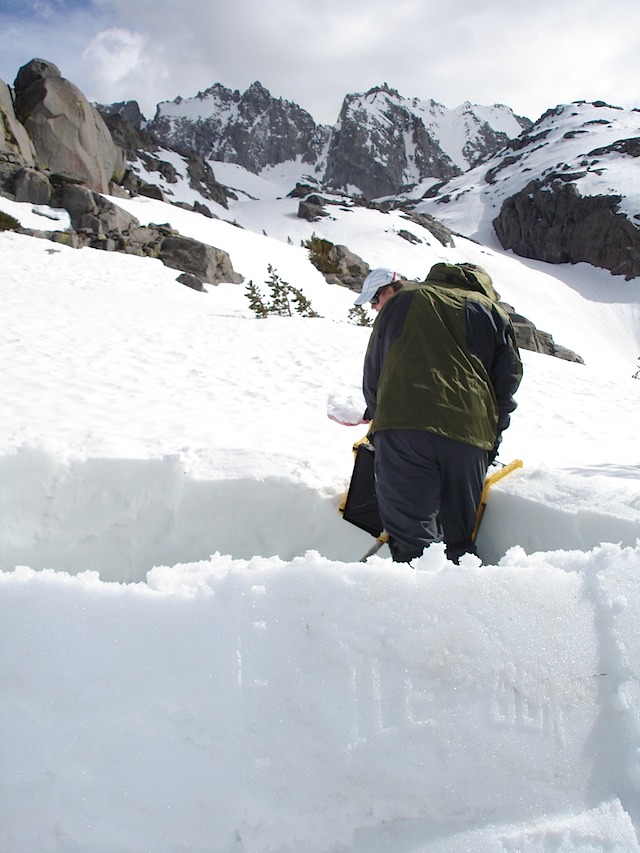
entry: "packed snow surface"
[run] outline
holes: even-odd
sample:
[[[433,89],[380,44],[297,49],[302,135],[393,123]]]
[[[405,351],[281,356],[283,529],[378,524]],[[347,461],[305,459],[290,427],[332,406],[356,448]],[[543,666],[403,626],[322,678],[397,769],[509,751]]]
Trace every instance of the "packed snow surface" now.
[[[638,428],[639,285],[584,266],[555,268],[519,259],[461,238],[449,249],[400,217],[362,209],[340,210],[314,225],[296,218],[294,200],[256,193],[258,179],[233,173],[254,190],[214,220],[148,199],[118,201],[143,221],[164,222],[228,251],[235,269],[264,288],[268,263],[309,298],[322,318],[253,316],[242,285],[222,284],[200,293],[176,283],[177,272],[156,261],[65,246],[8,232],[0,234],[2,265],[2,426],[0,432],[0,683],[0,850],[10,853],[300,853],[532,853],[640,850],[640,510]],[[523,351],[525,375],[499,460],[523,459],[524,466],[492,488],[478,539],[481,560],[467,555],[458,568],[447,562],[441,546],[432,546],[412,569],[391,563],[386,547],[361,563],[374,540],[342,519],[338,510],[352,471],[352,447],[366,428],[340,426],[326,414],[358,411],[362,362],[370,331],[347,321],[354,294],[324,282],[301,243],[314,232],[407,276],[422,276],[438,260],[472,260],[488,268],[504,300],[585,359],[584,366]],[[44,214],[0,198],[0,208],[25,219]],[[396,231],[410,226],[423,242],[410,245]]]

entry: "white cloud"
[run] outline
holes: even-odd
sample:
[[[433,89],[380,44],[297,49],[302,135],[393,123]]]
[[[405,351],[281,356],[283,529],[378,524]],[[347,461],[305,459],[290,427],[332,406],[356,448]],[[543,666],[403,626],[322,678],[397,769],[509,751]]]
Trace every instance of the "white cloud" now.
[[[595,0],[539,0],[534,4],[515,4],[509,0],[489,0],[480,6],[470,0],[452,0],[447,7],[423,0],[349,0],[234,0],[234,4],[216,0],[97,0],[64,14],[52,3],[45,27],[0,13],[0,28],[12,35],[0,61],[0,78],[12,80],[20,64],[37,55],[52,61],[94,101],[137,99],[146,115],[152,114],[158,101],[191,96],[215,83],[242,90],[258,79],[273,95],[297,102],[323,124],[335,122],[344,96],[386,82],[406,97],[433,98],[452,108],[466,100],[483,104],[506,103],[519,113],[535,119],[548,108],[576,99],[600,99],[628,107],[640,105],[636,81],[640,75],[640,58],[635,41],[640,24],[640,4],[635,0],[609,0],[606,15]]]
[[[96,79],[102,78],[106,85],[113,85],[124,79],[143,63],[146,39],[142,34],[119,28],[111,28],[100,32],[92,39],[83,54],[84,61],[93,66],[93,74]]]

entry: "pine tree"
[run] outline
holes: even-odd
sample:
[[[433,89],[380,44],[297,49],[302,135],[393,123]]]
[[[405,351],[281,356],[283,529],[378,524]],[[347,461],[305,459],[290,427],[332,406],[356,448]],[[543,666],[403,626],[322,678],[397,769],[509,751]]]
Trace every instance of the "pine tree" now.
[[[350,308],[348,315],[349,322],[361,326],[372,326],[373,322],[362,306],[357,305]]]
[[[292,297],[295,309],[299,314],[305,317],[314,318],[321,317],[312,307],[310,302],[300,290],[289,285],[289,291]]]
[[[288,291],[290,287],[287,282],[283,281],[274,269],[269,263],[268,267],[269,279],[267,283],[270,289],[271,295],[271,304],[269,312],[278,316],[292,316],[291,306],[288,295]]]
[[[258,318],[264,318],[270,315],[283,316],[293,316],[293,309],[302,316],[312,318],[321,316],[312,307],[310,302],[299,289],[282,280],[272,265],[267,266],[269,277],[265,283],[269,288],[270,300],[266,301],[251,279],[246,285],[245,294],[249,300],[250,307]]]
[[[259,291],[251,279],[249,281],[245,290],[245,294],[249,300],[250,307],[254,312],[258,318],[266,318],[269,313],[269,309],[265,304]]]

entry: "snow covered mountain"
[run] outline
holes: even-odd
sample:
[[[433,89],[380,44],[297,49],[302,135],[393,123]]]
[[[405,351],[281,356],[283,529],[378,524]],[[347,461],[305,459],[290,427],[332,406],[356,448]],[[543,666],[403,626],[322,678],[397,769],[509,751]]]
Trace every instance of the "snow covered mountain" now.
[[[280,193],[301,198],[297,213],[313,221],[331,214],[324,204],[376,204],[382,209],[401,207],[409,219],[429,215],[455,232],[512,250],[522,256],[554,263],[590,263],[631,279],[640,274],[640,198],[636,162],[640,148],[639,111],[618,109],[599,102],[570,104],[551,109],[532,126],[505,107],[475,107],[467,103],[452,111],[433,101],[407,100],[385,85],[347,98],[334,128],[318,128],[309,115],[294,104],[273,97],[257,82],[242,95],[217,85],[192,99],[159,106],[155,120],[146,126],[135,104],[128,102],[101,109],[104,118],[52,63],[36,59],[19,71],[13,96],[7,86],[0,87],[0,104],[6,129],[0,139],[0,180],[3,190],[19,200],[54,203],[72,212],[76,245],[96,245],[155,255],[162,235],[136,232],[135,222],[115,229],[95,214],[105,203],[73,188],[79,183],[96,192],[139,194],[173,201],[212,216],[218,203],[228,210],[228,198],[260,199],[277,185]],[[45,100],[65,96],[65,121],[52,122],[52,105]],[[256,175],[256,191],[248,189],[247,173]],[[99,126],[101,143],[87,145]],[[77,101],[84,101],[81,115],[72,109]],[[237,181],[230,165],[243,172]],[[402,228],[407,240],[417,236]],[[186,169],[188,188],[180,178]],[[267,179],[258,189],[258,176]],[[14,95],[20,119],[14,113]],[[85,174],[77,175],[79,162]]]
[[[337,123],[332,127],[317,125],[309,114],[293,103],[274,97],[257,81],[243,95],[218,84],[195,96],[161,103],[147,128],[170,147],[195,151],[205,158],[238,164],[258,174],[263,168],[298,159],[324,184],[334,189],[373,198],[396,193],[404,186],[430,178],[442,180],[461,173],[501,147],[532,123],[527,119],[516,117],[510,108],[500,105],[486,107],[465,103],[454,109],[448,109],[435,101],[405,98],[385,84],[363,93],[346,95]]]
[[[640,274],[640,110],[624,110],[601,103],[576,102],[551,109],[517,139],[509,140],[495,156],[447,183],[427,189],[426,197],[415,204],[414,209],[429,214],[467,236],[494,244],[497,236],[501,246],[522,256],[552,263],[588,263],[631,278]]]

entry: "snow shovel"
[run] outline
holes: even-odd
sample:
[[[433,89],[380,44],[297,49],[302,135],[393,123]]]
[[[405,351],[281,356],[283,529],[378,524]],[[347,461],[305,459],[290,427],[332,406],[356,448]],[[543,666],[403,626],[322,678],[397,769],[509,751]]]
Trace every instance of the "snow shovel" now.
[[[362,558],[359,562],[363,562],[369,557],[376,553],[388,540],[388,536],[383,530],[383,526],[379,514],[375,490],[374,467],[374,449],[366,435],[353,445],[354,459],[354,466],[349,488],[339,509],[345,520],[366,531],[376,538],[376,542]]]
[[[348,490],[340,508],[345,520],[375,537],[379,537],[383,531],[383,527],[379,514],[375,488],[374,465],[374,447],[365,436],[353,445],[354,459],[354,467]]]
[[[382,547],[385,544],[389,541],[389,537],[386,532],[382,532],[380,536],[377,537],[375,542],[373,546],[368,550],[362,558],[360,558],[359,562],[365,562],[371,556],[377,553]]]
[[[515,459],[501,468],[497,471],[486,478],[477,510],[475,523],[472,535],[472,541],[475,541],[484,513],[486,506],[487,496],[491,486],[518,468],[524,467],[521,459]]]

